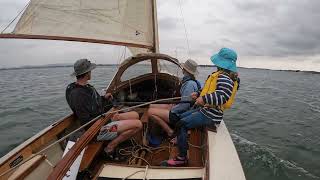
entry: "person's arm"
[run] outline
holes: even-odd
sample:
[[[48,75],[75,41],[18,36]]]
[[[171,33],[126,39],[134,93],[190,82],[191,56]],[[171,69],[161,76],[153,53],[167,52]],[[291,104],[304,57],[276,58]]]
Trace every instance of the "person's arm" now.
[[[195,82],[191,81],[187,81],[182,87],[181,92],[181,101],[186,103],[180,103],[174,106],[171,110],[173,112],[178,114],[186,111],[190,109],[190,103],[188,101],[192,102],[191,94],[197,90],[195,89],[196,85]]]
[[[197,92],[197,87],[196,82],[192,81],[187,81],[185,85],[181,91],[181,97],[182,97],[181,101],[190,101],[192,100],[191,95],[192,93]]]
[[[206,104],[207,104],[215,106],[219,106],[224,104],[228,101],[232,94],[232,92],[234,85],[233,81],[227,76],[223,74],[220,74],[217,81],[217,87],[215,91],[213,93],[207,94],[201,97],[205,105]]]

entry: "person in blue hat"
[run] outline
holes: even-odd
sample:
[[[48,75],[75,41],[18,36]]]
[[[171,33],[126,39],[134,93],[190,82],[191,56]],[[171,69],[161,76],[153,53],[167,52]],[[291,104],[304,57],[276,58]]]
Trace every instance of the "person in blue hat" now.
[[[192,98],[195,99],[197,108],[188,111],[180,115],[180,120],[176,125],[177,141],[177,145],[179,150],[179,154],[174,158],[161,163],[162,165],[171,166],[184,166],[188,164],[187,152],[188,148],[187,133],[188,129],[194,128],[205,127],[215,127],[220,124],[223,119],[223,114],[226,109],[230,108],[234,101],[235,95],[238,89],[240,80],[238,76],[236,64],[237,58],[237,54],[234,50],[227,48],[222,48],[219,52],[211,57],[211,62],[217,66],[217,71],[213,72],[208,78],[202,90],[196,93],[192,93]]]

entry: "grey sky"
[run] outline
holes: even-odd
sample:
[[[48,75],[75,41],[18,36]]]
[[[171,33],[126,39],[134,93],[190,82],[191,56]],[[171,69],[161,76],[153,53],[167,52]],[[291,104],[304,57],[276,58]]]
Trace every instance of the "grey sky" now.
[[[181,0],[184,18],[187,28],[190,47],[190,57],[195,59],[201,64],[210,64],[210,56],[222,47],[231,47],[239,53],[239,61],[238,65],[248,67],[257,67],[279,69],[299,69],[320,71],[320,28],[318,24],[320,13],[317,9],[320,5],[320,0],[271,0],[267,1],[251,0]],[[0,67],[9,67],[29,64],[33,65],[38,64],[71,63],[77,58],[88,57],[99,63],[116,63],[123,49],[119,47],[92,44],[48,41],[14,40],[0,40]],[[158,0],[158,11],[160,43],[160,51],[175,56],[183,61],[188,58],[187,44],[179,7],[179,0]],[[1,29],[23,8],[28,0],[0,0],[0,25]]]

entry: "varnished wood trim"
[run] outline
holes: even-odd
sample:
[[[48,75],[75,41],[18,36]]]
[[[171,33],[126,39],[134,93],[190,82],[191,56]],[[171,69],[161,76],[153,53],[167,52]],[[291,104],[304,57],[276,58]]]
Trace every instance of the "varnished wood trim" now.
[[[80,172],[84,170],[89,167],[93,160],[96,155],[102,150],[104,142],[96,142],[89,144],[84,153],[80,166],[79,170]]]
[[[48,180],[59,180],[63,178],[69,169],[70,167],[81,152],[89,143],[95,136],[99,131],[101,127],[105,124],[112,114],[109,114],[105,116],[107,117],[102,117],[93,124],[80,138],[72,147],[70,150],[57,164],[50,175],[49,174]]]
[[[110,41],[106,40],[92,39],[86,38],[68,37],[56,36],[38,35],[19,34],[0,34],[0,38],[9,39],[33,39],[52,40],[69,41],[84,42],[93,43],[106,44],[115,45],[132,47],[148,49],[152,50],[153,48],[152,46],[141,44],[124,42]]]

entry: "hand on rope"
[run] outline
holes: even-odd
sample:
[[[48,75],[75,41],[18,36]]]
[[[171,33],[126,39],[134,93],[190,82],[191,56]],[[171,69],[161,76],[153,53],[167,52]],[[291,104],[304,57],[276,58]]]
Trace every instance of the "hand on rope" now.
[[[110,93],[106,93],[104,96],[105,99],[111,101],[113,100],[113,95]]]

